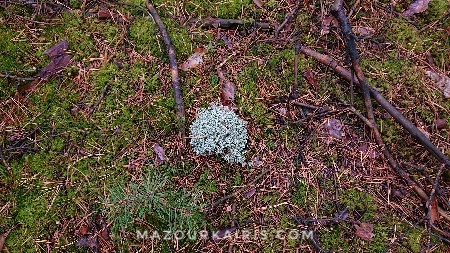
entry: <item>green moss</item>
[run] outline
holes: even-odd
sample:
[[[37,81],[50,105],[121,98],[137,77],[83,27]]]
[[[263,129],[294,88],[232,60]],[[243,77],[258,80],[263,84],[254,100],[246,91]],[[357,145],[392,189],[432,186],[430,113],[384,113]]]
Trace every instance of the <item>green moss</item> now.
[[[450,7],[450,3],[446,0],[437,0],[433,1],[430,1],[430,2],[427,9],[424,14],[426,22],[429,23],[443,18],[445,13]]]
[[[386,32],[386,38],[391,41],[396,42],[402,45],[405,49],[409,50],[413,50],[417,52],[422,52],[424,48],[424,42],[420,35],[418,30],[414,26],[410,24],[405,20],[401,18],[393,18],[389,24],[389,27]]]
[[[424,233],[423,229],[421,232],[419,229],[408,229],[408,231],[406,235],[407,240],[405,242],[404,240],[404,245],[408,248],[413,252],[420,252],[422,248],[422,245]]]
[[[197,183],[196,184],[196,188],[203,192],[210,193],[218,192],[217,191],[217,181],[210,176],[210,172],[207,170],[205,170],[200,176],[200,177]]]
[[[307,190],[307,185],[303,182],[299,182],[295,184],[295,189],[294,193],[291,198],[291,201],[295,204],[299,206],[304,207],[308,202],[307,198],[308,194]]]
[[[338,225],[332,225],[328,230],[324,231],[318,235],[318,239],[320,243],[321,247],[325,248],[323,249],[331,250],[335,252],[349,252],[350,246],[348,240],[345,239],[344,233],[345,231],[343,227]]]
[[[69,49],[73,51],[73,61],[82,61],[88,63],[90,58],[99,57],[99,54],[95,46],[95,42],[91,34],[95,27],[91,27],[90,23],[88,22],[80,16],[73,13],[66,12],[62,14],[61,25],[50,27],[45,31],[43,35],[47,37],[54,37],[58,38],[58,41],[67,40],[69,43]]]
[[[359,212],[364,212],[364,218],[369,219],[374,218],[377,207],[375,202],[373,198],[370,194],[360,191],[356,189],[352,189],[348,190],[342,191],[339,197],[342,207],[347,207],[350,212],[358,211]]]

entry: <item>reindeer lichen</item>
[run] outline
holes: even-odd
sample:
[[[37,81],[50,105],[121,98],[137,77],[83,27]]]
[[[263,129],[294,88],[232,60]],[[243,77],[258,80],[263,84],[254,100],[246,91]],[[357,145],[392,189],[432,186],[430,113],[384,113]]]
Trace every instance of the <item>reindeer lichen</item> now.
[[[243,120],[231,110],[227,107],[213,104],[210,107],[201,109],[196,119],[190,126],[191,144],[195,152],[199,155],[212,153],[219,155],[228,162],[233,163],[239,163],[243,164],[245,161],[246,146],[248,137],[246,128],[247,122]]]

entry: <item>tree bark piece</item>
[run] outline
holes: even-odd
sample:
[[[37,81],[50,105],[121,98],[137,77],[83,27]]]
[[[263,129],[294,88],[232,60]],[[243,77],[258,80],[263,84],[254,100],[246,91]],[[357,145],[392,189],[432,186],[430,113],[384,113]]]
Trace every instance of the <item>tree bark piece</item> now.
[[[184,106],[182,95],[177,63],[175,50],[171,42],[171,40],[163,22],[162,21],[157,11],[151,2],[147,0],[146,2],[146,6],[158,27],[160,31],[167,50],[169,59],[174,91],[175,103],[175,107],[177,116],[178,126],[181,136],[184,139],[186,135],[184,123],[185,119]]]

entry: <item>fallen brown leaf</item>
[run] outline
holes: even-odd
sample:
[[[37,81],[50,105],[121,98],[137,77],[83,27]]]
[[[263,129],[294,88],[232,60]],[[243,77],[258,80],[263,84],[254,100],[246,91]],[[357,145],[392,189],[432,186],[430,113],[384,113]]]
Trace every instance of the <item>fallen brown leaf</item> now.
[[[307,71],[305,71],[303,75],[304,75],[304,77],[309,84],[313,85],[316,90],[318,87],[318,83],[315,77],[314,78],[314,74],[309,70]]]
[[[429,5],[430,0],[415,0],[414,2],[410,4],[407,10],[403,12],[403,15],[409,17],[415,14],[423,12],[428,8],[428,3]]]
[[[4,245],[6,241],[6,236],[5,234],[1,234],[0,237],[0,252],[4,251],[3,250]]]
[[[156,155],[155,164],[156,165],[158,166],[163,164],[167,159],[166,155],[165,154],[165,150],[158,144],[160,143],[155,143],[153,147],[153,149],[157,156]]]
[[[115,19],[117,16],[117,14],[116,14],[112,11],[108,9],[104,8],[100,9],[97,13],[98,18],[103,19]]]
[[[181,70],[186,71],[192,68],[195,68],[199,66],[203,61],[203,60],[202,56],[206,53],[206,49],[204,48],[196,48],[194,54],[193,54],[190,56],[188,58],[180,67]]]
[[[372,28],[368,27],[359,27],[357,30],[359,34],[359,36],[365,37],[368,36],[372,36],[374,34],[374,30]]]
[[[430,202],[429,200],[428,207],[428,213],[430,221],[429,221],[432,226],[438,218],[439,217],[438,212],[438,206],[436,198],[435,199],[434,195]]]
[[[215,242],[222,239],[227,238],[229,235],[237,230],[237,226],[233,226],[231,227],[222,229],[218,231],[214,232],[213,232],[212,236],[212,240]]]
[[[369,241],[368,242],[372,241],[374,236],[373,231],[373,225],[368,223],[362,223],[359,225],[355,224],[356,232],[356,236],[360,238],[365,241]]]
[[[255,194],[256,190],[255,186],[254,188],[253,186],[249,191],[244,194],[245,198],[249,198]]]
[[[335,28],[339,26],[339,23],[337,19],[333,16],[329,14],[327,15],[326,15],[322,21],[321,34],[321,35],[325,35],[329,33],[330,32],[330,28],[334,27]]]
[[[82,225],[79,230],[76,231],[76,233],[78,236],[82,236],[86,234],[88,231],[89,227],[86,225]]]
[[[257,7],[262,8],[263,4],[260,0],[253,0],[254,3]]]
[[[444,95],[445,98],[450,98],[450,78],[447,76],[443,74],[431,71],[426,71],[427,76],[433,81],[436,83],[438,89],[442,91]]]
[[[20,225],[16,225],[14,226],[7,231],[0,235],[0,252],[2,252],[6,241],[6,239],[12,230],[13,230],[18,226]]]
[[[31,92],[40,84],[41,80],[45,80],[51,78],[56,74],[64,69],[69,63],[72,58],[72,55],[67,54],[66,51],[68,48],[68,41],[64,40],[44,52],[44,54],[48,55],[51,61],[48,65],[41,69],[37,75],[38,79],[28,84],[18,87],[18,92]]]
[[[327,121],[327,122],[324,126],[324,127],[327,131],[329,135],[335,138],[340,139],[344,136],[343,135],[342,131],[343,125],[341,121],[337,119],[332,118]]]
[[[220,79],[223,84],[223,86],[221,90],[221,94],[222,104],[226,106],[230,105],[233,101],[234,103],[236,86],[230,81],[225,77],[224,73],[220,68],[218,71],[218,75]]]
[[[443,118],[445,119],[437,119],[434,124],[434,126],[435,126],[437,130],[439,130],[447,128],[448,124],[447,123],[447,119]]]
[[[77,240],[76,246],[81,247],[87,247],[94,251],[94,252],[98,251],[99,246],[98,242],[97,237],[96,235],[85,235],[81,237]]]

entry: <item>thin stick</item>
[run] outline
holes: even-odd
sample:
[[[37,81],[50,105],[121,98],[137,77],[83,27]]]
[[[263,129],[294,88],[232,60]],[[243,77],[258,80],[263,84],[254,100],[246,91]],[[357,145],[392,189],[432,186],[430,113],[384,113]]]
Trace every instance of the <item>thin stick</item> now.
[[[5,157],[4,156],[1,145],[0,146],[0,158],[4,164],[7,169],[9,170],[11,169]]]
[[[298,54],[299,56],[301,46],[300,42],[297,42],[295,50],[294,63],[294,83],[292,87],[291,94],[291,98],[296,99],[299,97],[298,90]]]
[[[444,163],[447,168],[450,168],[450,159],[446,156],[434,145],[431,142],[415,125],[404,116],[388,101],[376,90],[373,87],[369,86],[370,92],[371,97],[375,99],[396,121],[398,123],[404,127],[419,144],[423,145],[428,151],[442,162]],[[321,54],[315,51],[304,46],[302,46],[300,50],[302,53],[311,57],[312,57],[323,64],[330,67],[342,77],[348,81],[351,81],[351,72],[341,66],[332,58],[326,55]],[[354,83],[359,85],[359,80],[355,78]]]
[[[100,104],[106,95],[109,89],[109,84],[106,84],[103,89],[100,95],[97,99],[95,103],[89,108],[89,113],[93,113]]]
[[[168,33],[161,19],[152,3],[148,0],[146,2],[146,6],[158,27],[160,31],[167,49],[170,65],[173,84],[174,93],[175,101],[175,107],[178,121],[178,125],[181,136],[184,139],[186,135],[185,131],[184,122],[185,118],[183,98],[182,97],[181,89],[175,50],[172,44]]]
[[[393,169],[409,184],[420,197],[426,201],[428,201],[432,199],[427,196],[427,195],[424,190],[420,188],[421,187],[417,185],[417,183],[412,180],[408,173],[404,171],[398,166],[398,167]],[[367,118],[355,108],[344,101],[340,99],[340,102],[348,106],[348,109],[361,119],[372,131],[374,127],[371,121]],[[448,221],[450,221],[450,216],[445,210],[440,207],[438,207],[438,212]],[[438,187],[437,186],[436,182],[433,188],[435,192],[435,187]],[[439,174],[438,172],[438,178],[442,172],[441,169]],[[432,190],[433,195],[431,193],[430,197],[433,197],[434,194]]]
[[[232,19],[228,19],[214,18],[210,17],[208,18],[200,19],[196,18],[192,18],[187,21],[188,24],[197,27],[205,29],[213,28],[232,29],[245,29],[249,27],[252,27],[268,31],[273,30],[275,26],[269,23],[260,22],[254,21],[256,22],[247,22],[242,20]]]
[[[299,5],[300,1],[298,1],[298,2],[289,14],[287,14],[284,21],[276,28],[275,33],[275,38],[278,38],[279,34],[279,33],[283,28],[292,18],[297,12],[299,8]]]
[[[19,81],[25,82],[29,81],[33,81],[37,78],[32,77],[34,78],[29,78],[19,77],[14,75],[6,74],[8,73],[4,74],[1,74],[0,72],[0,77],[2,78],[13,79]]]
[[[209,210],[211,210],[217,206],[224,201],[236,196],[240,193],[247,189],[247,187],[242,187],[242,188],[216,201],[210,206]],[[261,173],[246,186],[251,185],[255,183],[267,173],[272,169],[270,168],[267,169]]]

